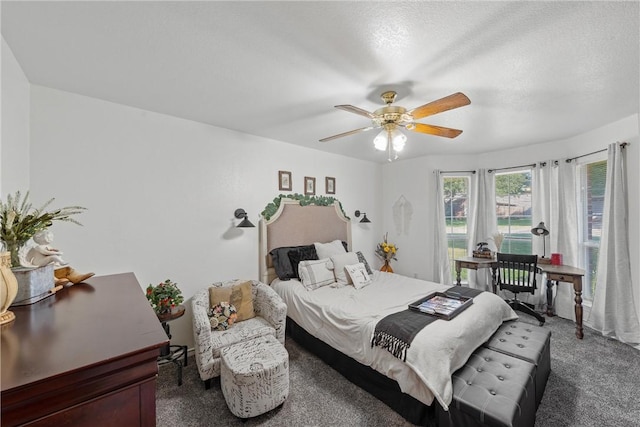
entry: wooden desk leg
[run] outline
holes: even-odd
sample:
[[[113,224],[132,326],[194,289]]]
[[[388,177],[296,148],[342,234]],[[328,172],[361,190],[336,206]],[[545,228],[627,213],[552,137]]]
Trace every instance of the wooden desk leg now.
[[[494,294],[498,293],[497,292],[497,284],[496,286],[497,278],[497,267],[491,267],[492,283],[492,289]]]
[[[574,278],[573,285],[574,283],[575,299],[575,306],[576,328],[576,337],[579,339],[583,339],[583,317],[582,296],[581,298],[582,290],[582,277],[579,276]]]
[[[456,278],[456,284],[457,286],[461,286],[461,263],[458,261],[455,262]]]
[[[547,300],[547,308],[546,312],[547,316],[551,317],[554,316],[553,309],[553,294],[552,290],[553,284],[552,280],[547,279],[547,288],[546,292]]]

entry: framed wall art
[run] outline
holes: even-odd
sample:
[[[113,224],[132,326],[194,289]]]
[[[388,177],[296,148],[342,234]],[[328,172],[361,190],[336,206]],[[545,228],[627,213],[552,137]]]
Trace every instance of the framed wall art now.
[[[334,177],[326,177],[325,180],[326,191],[324,192],[327,194],[335,194],[335,188],[336,182]]]
[[[304,194],[307,195],[315,195],[315,189],[316,181],[315,177],[304,177]]]
[[[278,174],[279,186],[279,190],[284,191],[292,191],[292,183],[291,172],[289,171],[279,171]]]

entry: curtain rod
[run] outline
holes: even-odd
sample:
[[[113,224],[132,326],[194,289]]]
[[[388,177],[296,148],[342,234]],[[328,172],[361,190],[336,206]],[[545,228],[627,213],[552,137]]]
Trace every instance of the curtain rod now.
[[[570,158],[566,159],[566,162],[569,163],[577,159],[591,155],[607,151],[608,149],[609,148],[604,148],[606,149],[603,149],[592,152],[574,157],[575,158]],[[620,147],[624,149],[630,143],[626,142],[620,143]]]
[[[488,170],[489,173],[494,173],[492,172],[498,171],[514,169],[518,169],[528,167],[536,167],[536,163],[532,163],[534,164],[529,164],[517,166],[501,168],[489,169]]]
[[[474,170],[469,170],[467,171],[463,170],[459,170],[455,171],[440,171],[440,173],[469,173],[476,174],[476,171]]]

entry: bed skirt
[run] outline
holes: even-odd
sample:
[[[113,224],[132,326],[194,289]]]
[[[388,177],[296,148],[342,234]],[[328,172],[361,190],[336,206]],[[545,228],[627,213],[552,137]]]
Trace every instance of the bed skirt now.
[[[311,335],[287,316],[286,327],[286,333],[298,343],[319,357],[326,363],[356,385],[365,390],[383,402],[411,423],[423,426],[436,426],[436,420],[435,409],[436,401],[430,406],[426,405],[409,395],[401,391],[398,383],[371,368],[356,361]]]

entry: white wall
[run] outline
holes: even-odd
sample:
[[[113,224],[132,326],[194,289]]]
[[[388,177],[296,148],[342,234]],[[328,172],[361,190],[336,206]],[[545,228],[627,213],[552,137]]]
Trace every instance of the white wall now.
[[[397,272],[408,275],[418,274],[421,278],[433,279],[433,206],[435,194],[434,169],[447,170],[470,170],[478,168],[496,168],[522,165],[546,160],[568,158],[607,148],[608,144],[618,141],[626,141],[630,143],[627,149],[627,154],[629,193],[629,231],[630,253],[632,260],[640,260],[640,231],[638,221],[640,217],[640,159],[639,122],[638,115],[633,115],[613,123],[567,139],[496,152],[491,152],[478,155],[452,156],[433,156],[395,162],[385,165],[383,169],[384,196],[382,206],[385,218],[383,230],[389,230],[390,240],[399,245],[398,262],[394,263]],[[407,236],[399,236],[392,232],[394,228],[391,207],[402,194],[413,203],[414,216],[411,233]],[[637,310],[640,310],[640,262],[632,262],[632,276]],[[572,299],[572,292],[568,289],[565,296],[558,296]],[[589,312],[585,312],[586,319]]]
[[[336,195],[350,217],[357,208],[367,212],[374,222],[369,229],[353,225],[353,245],[371,260],[378,233],[373,231],[381,221],[379,188],[381,174],[379,165],[270,140],[134,108],[33,85],[31,89],[31,188],[34,199],[44,200],[55,195],[55,206],[78,204],[89,209],[78,218],[84,227],[59,222],[52,227],[55,236],[54,245],[64,251],[64,257],[79,271],[93,271],[99,275],[133,271],[143,287],[170,278],[178,283],[186,298],[214,281],[236,278],[258,278],[258,228],[238,229],[233,213],[236,208],[245,208],[252,222],[257,225],[260,212],[278,193],[278,170],[292,171],[294,192],[303,193],[303,176],[317,177],[316,195],[324,195],[324,176],[336,177]],[[190,312],[171,324],[174,341],[193,345]]]
[[[7,195],[19,190],[25,190],[29,188],[29,145],[30,85],[23,71],[3,37],[1,43],[1,119],[0,160],[0,196],[4,201]]]

